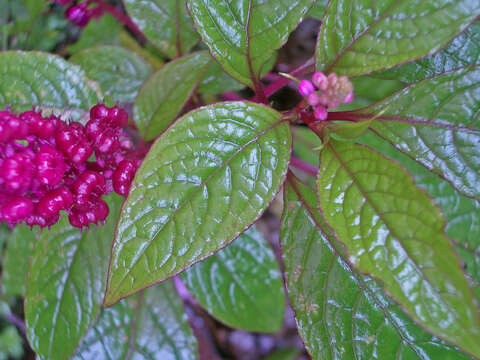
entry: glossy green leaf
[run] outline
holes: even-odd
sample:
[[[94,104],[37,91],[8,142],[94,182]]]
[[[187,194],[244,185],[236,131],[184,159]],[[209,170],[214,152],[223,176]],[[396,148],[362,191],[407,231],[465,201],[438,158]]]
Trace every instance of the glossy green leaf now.
[[[187,53],[199,41],[199,37],[194,29],[193,24],[186,7],[186,0],[125,0],[125,5],[128,13],[132,19],[147,37],[150,40],[158,46],[165,54],[171,58],[179,57]]]
[[[249,331],[262,332],[277,332],[281,327],[283,321],[285,306],[285,300],[282,276],[274,254],[256,227],[252,227],[241,235],[230,245],[213,256],[195,265],[180,275],[188,289],[201,305],[216,318],[229,326]]]
[[[187,316],[184,310],[182,301],[177,294],[173,284],[170,280],[142,292],[138,295],[123,300],[111,308],[103,309],[96,324],[87,335],[73,359],[82,360],[114,359],[117,360],[130,359],[191,360],[197,359],[197,342],[189,327]]]
[[[67,46],[67,50],[70,54],[96,46],[103,45],[116,45],[120,44],[120,35],[122,28],[122,24],[111,15],[107,13],[99,19],[92,19],[82,31],[77,41],[71,45]]]
[[[470,357],[426,332],[412,321],[399,306],[386,296],[380,285],[353,269],[349,263],[342,248],[329,230],[316,207],[316,195],[313,189],[299,182],[296,178],[289,176],[285,188],[285,204],[281,228],[281,238],[286,281],[291,302],[295,311],[298,329],[307,349],[314,359],[420,359],[427,360],[448,359],[452,360],[469,359]]]
[[[425,189],[441,208],[446,220],[445,232],[454,242],[456,251],[461,257],[463,261],[465,271],[471,278],[475,286],[480,288],[480,203],[474,199],[468,198],[456,192],[450,184],[430,172],[422,166],[414,161],[404,154],[396,150],[391,144],[370,132],[368,132],[359,139],[362,143],[370,146],[402,164],[413,176],[416,184]]]
[[[348,122],[344,121],[338,122],[333,122],[326,127],[328,134],[332,135],[339,139],[355,139],[362,135],[373,123],[374,119],[369,119],[357,122]]]
[[[315,18],[318,20],[322,20],[323,16],[324,16],[326,7],[328,2],[328,0],[317,0],[316,2],[308,12],[306,16],[309,17]]]
[[[122,298],[180,272],[225,246],[243,232],[266,208],[282,184],[290,159],[291,137],[289,125],[278,112],[261,105],[247,102],[226,102],[204,107],[191,112],[179,119],[156,141],[137,172],[120,218],[113,247],[105,302],[109,306]]]
[[[294,360],[298,359],[301,353],[299,349],[297,348],[283,348],[275,351],[271,354],[264,358],[262,359],[265,360]]]
[[[188,7],[200,35],[212,54],[225,70],[236,79],[252,88],[258,80],[264,66],[274,54],[277,49],[285,43],[289,35],[295,28],[315,1],[314,0],[274,1],[246,0],[236,2],[217,0],[188,0]]]
[[[92,227],[87,231],[83,231],[70,225],[66,216],[49,230],[44,229],[41,234],[31,262],[27,284],[27,294],[24,305],[28,340],[40,359],[66,359],[71,355],[94,322],[100,310],[104,293],[109,254],[116,221],[123,198],[112,193],[107,199],[111,211],[105,226]]]
[[[480,21],[476,21],[457,37],[443,50],[431,56],[390,69],[372,74],[372,76],[384,79],[394,79],[409,83],[420,81],[427,77],[431,77],[449,71],[462,67],[473,65],[480,65]]]
[[[212,61],[209,66],[202,79],[199,85],[198,90],[199,93],[212,94],[219,94],[223,92],[234,91],[244,88],[244,85],[240,83],[225,72],[223,69],[216,61]]]
[[[37,230],[24,225],[25,226],[16,226],[12,233],[9,235],[6,254],[2,266],[2,279],[1,283],[2,287],[2,291],[5,295],[16,296],[24,296],[27,276],[27,272],[29,265],[30,257],[32,256],[38,237]]]
[[[480,98],[480,66],[475,66],[457,70],[436,77],[425,80],[405,88],[401,91],[370,107],[357,111],[365,116],[374,116],[381,113],[372,128],[402,151],[435,173],[449,181],[454,187],[467,196],[480,198],[480,119],[478,113]]]
[[[74,63],[80,65],[90,79],[97,81],[105,95],[111,97],[114,101],[125,102],[133,102],[140,88],[150,75],[152,71],[151,66],[147,63],[138,55],[123,48],[114,46],[103,46],[83,50],[73,55],[69,60]]]
[[[327,11],[321,27],[316,49],[316,65],[318,70],[349,75],[359,75],[390,67],[431,54],[439,50],[468,26],[480,13],[480,0],[421,0],[331,0],[328,5]]]
[[[327,222],[335,232],[337,237],[345,246],[349,255],[349,260],[359,271],[381,279],[387,292],[400,304],[411,317],[428,330],[456,344],[470,353],[480,355],[480,318],[472,292],[460,268],[459,260],[444,232],[445,223],[439,210],[424,191],[415,186],[409,174],[399,165],[364,146],[330,141],[328,146],[322,151],[318,179],[319,204]]]
[[[202,51],[174,60],[163,67],[152,76],[144,85],[141,89],[134,106],[134,119],[140,133],[145,140],[150,140],[154,139],[170,125],[194,91],[205,72],[207,67],[212,60],[208,52]]]
[[[293,151],[294,155],[307,162],[313,165],[318,165],[319,155],[319,148],[322,143],[318,136],[314,133],[309,128],[297,126],[293,128]]]
[[[66,118],[71,117],[78,118],[102,97],[95,83],[88,80],[79,66],[71,64],[57,56],[38,52],[28,52],[14,51],[0,53],[0,108],[4,108],[9,105],[18,111],[29,110],[34,106],[39,106],[45,110],[53,110],[62,114]]]

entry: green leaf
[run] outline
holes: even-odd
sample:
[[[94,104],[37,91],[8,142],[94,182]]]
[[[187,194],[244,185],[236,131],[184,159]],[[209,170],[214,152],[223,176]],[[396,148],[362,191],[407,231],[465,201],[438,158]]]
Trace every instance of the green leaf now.
[[[429,334],[411,320],[399,306],[386,296],[380,285],[353,269],[347,260],[344,252],[324,222],[317,208],[315,191],[289,175],[285,187],[284,213],[282,218],[281,237],[286,282],[291,303],[295,311],[298,329],[307,349],[314,359],[419,359],[428,360],[445,359],[458,360],[471,358],[452,346]]]
[[[150,40],[158,46],[167,55],[171,58],[175,58],[183,55],[189,52],[194,45],[199,41],[199,37],[193,28],[193,24],[186,7],[186,0],[145,0],[141,1],[135,0],[125,0],[125,5],[128,13],[132,19],[146,36]]]
[[[30,110],[34,106],[39,106],[44,110],[53,110],[62,114],[66,118],[72,117],[77,119],[102,97],[95,84],[89,81],[79,66],[71,64],[57,56],[38,52],[28,52],[14,51],[0,53],[0,109],[10,105],[13,109],[20,111]]]
[[[152,70],[151,66],[144,61],[140,56],[123,48],[114,46],[103,46],[83,50],[73,55],[69,60],[81,66],[85,71],[89,78],[98,82],[103,92],[106,96],[110,96],[113,100],[121,102],[133,102],[141,86],[151,74]]]
[[[307,162],[313,165],[318,166],[319,156],[319,148],[322,144],[320,138],[311,130],[305,127],[295,126],[293,129],[293,136],[294,140],[293,145],[293,151],[294,155]]]
[[[187,316],[184,310],[182,301],[177,294],[173,284],[170,280],[142,292],[138,295],[123,300],[111,308],[103,309],[97,323],[90,331],[73,358],[75,360],[120,359],[136,359],[187,360],[197,359],[197,342],[189,327]]]
[[[190,269],[184,272],[180,276],[191,293],[205,309],[217,319],[232,327],[255,332],[277,332],[282,326],[285,307],[285,299],[282,276],[274,254],[256,227],[252,227],[244,233],[230,245],[213,256],[195,265]]]
[[[329,134],[340,140],[345,139],[355,139],[362,135],[372,124],[375,119],[371,118],[369,119],[357,122],[349,122],[345,121],[335,122],[330,123],[326,128]]]
[[[274,1],[246,0],[237,2],[217,0],[207,1],[188,0],[188,7],[200,35],[212,54],[220,64],[232,77],[253,88],[258,80],[264,66],[274,54],[277,49],[285,43],[289,35],[295,28],[316,0]]]
[[[211,60],[208,52],[204,51],[192,54],[175,60],[170,62],[154,74],[144,85],[141,89],[136,100],[134,108],[134,119],[141,135],[146,140],[150,140],[154,139],[166,129],[172,122],[181,110],[197,86]]]
[[[71,355],[94,322],[100,310],[103,298],[108,261],[115,224],[123,198],[112,193],[107,199],[111,211],[105,226],[82,231],[69,225],[68,218],[64,217],[49,230],[44,229],[40,235],[30,266],[27,285],[27,295],[25,301],[25,312],[27,335],[31,345],[41,359],[66,359]]]
[[[403,152],[420,163],[433,172],[449,181],[454,187],[467,196],[480,198],[480,158],[478,154],[480,150],[480,119],[478,113],[480,98],[480,65],[457,70],[414,84],[368,108],[357,110],[361,116],[371,117],[381,113],[377,120],[373,125],[373,129]]]
[[[317,0],[316,2],[308,12],[306,16],[309,17],[315,18],[319,20],[322,20],[323,16],[324,16],[326,7],[328,3],[328,0]]]
[[[426,190],[430,197],[432,197],[441,208],[446,220],[445,232],[452,239],[456,250],[463,260],[465,271],[473,280],[474,285],[480,288],[480,202],[475,200],[461,195],[447,182],[430,172],[422,166],[414,161],[404,154],[396,150],[391,144],[370,132],[367,132],[359,139],[362,143],[370,146],[402,164],[413,176],[416,184]]]
[[[409,63],[387,70],[372,74],[372,76],[384,79],[394,79],[409,83],[415,82],[455,69],[472,65],[480,65],[480,21],[476,21],[457,37],[443,50],[433,55],[417,61]]]
[[[366,147],[354,144],[330,141],[321,154],[318,182],[319,204],[327,222],[335,232],[337,237],[345,246],[349,254],[349,260],[359,271],[381,279],[387,292],[399,303],[412,318],[429,331],[455,344],[470,353],[480,355],[480,344],[477,340],[480,335],[480,320],[472,292],[461,270],[458,259],[449,240],[444,233],[445,222],[440,212],[424,191],[415,186],[411,177],[402,167]]]
[[[33,254],[34,249],[38,238],[38,234],[36,230],[32,230],[29,226],[23,225],[25,226],[16,226],[14,230],[8,238],[7,251],[3,262],[2,275],[2,291],[5,295],[16,296],[25,296],[25,287],[30,258]]]
[[[264,106],[247,102],[226,102],[204,107],[188,113],[171,126],[154,144],[138,170],[120,217],[113,247],[105,304],[110,305],[122,298],[180,272],[224,247],[239,235],[262,214],[282,184],[290,159],[291,137],[289,125],[278,112]]]
[[[316,63],[317,69],[327,72],[335,72],[352,76],[360,75],[390,67],[431,54],[439,50],[468,26],[480,13],[480,0],[460,0],[456,1],[444,0],[399,0],[331,0],[321,27],[316,49]]]
[[[83,30],[78,40],[73,44],[68,46],[66,50],[70,53],[73,53],[96,46],[103,45],[116,45],[120,44],[120,35],[122,28],[122,24],[111,15],[107,13],[99,19],[92,19]]]
[[[23,353],[22,338],[18,333],[17,329],[13,325],[9,325],[1,328],[3,329],[0,332],[0,360],[14,359],[18,359],[22,358]]]
[[[301,354],[300,350],[297,348],[282,348],[275,351],[271,354],[263,359],[264,360],[293,360],[298,359]]]
[[[223,69],[216,61],[212,61],[204,75],[199,85],[198,90],[199,93],[210,94],[219,94],[223,92],[234,91],[244,88],[244,85],[240,83],[225,72]]]

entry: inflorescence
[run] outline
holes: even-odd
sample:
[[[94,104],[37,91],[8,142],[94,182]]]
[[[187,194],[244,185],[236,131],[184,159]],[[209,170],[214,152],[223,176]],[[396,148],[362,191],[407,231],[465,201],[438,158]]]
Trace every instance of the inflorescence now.
[[[109,108],[102,104],[97,104],[90,111],[90,119],[85,126],[78,122],[67,123],[53,115],[45,117],[38,111],[27,111],[17,115],[8,110],[0,111],[0,221],[6,221],[10,226],[24,222],[30,226],[37,225],[41,227],[51,226],[58,221],[61,209],[68,214],[69,221],[73,226],[81,228],[93,223],[101,222],[107,217],[109,210],[102,196],[114,190],[125,197],[128,193],[131,181],[141,161],[134,155],[133,144],[122,129],[128,121],[128,115],[125,110],[115,107]]]
[[[328,109],[336,108],[342,104],[349,104],[353,99],[353,85],[346,76],[339,76],[335,73],[331,73],[327,76],[321,72],[315,72],[312,77],[312,81],[306,80],[299,81],[299,93],[306,98],[306,102],[313,108],[313,115],[316,120],[322,121],[327,119],[328,113]]]

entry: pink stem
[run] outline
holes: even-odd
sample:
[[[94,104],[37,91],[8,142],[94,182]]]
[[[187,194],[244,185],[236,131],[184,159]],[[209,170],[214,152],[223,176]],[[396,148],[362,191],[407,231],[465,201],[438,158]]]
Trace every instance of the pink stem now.
[[[267,98],[288,84],[292,80],[282,77],[265,87],[264,94]],[[289,74],[293,76],[299,76],[314,70],[314,66],[313,59],[311,59],[304,64],[290,72]],[[259,100],[257,96],[254,96],[250,101],[257,101]]]
[[[143,41],[146,41],[147,39],[140,29],[137,26],[129,17],[120,11],[116,8],[106,3],[101,0],[91,0],[98,4],[100,8],[109,13],[122,23],[134,33]]]
[[[294,156],[291,156],[290,165],[308,174],[313,176],[317,176],[318,170],[318,168]]]

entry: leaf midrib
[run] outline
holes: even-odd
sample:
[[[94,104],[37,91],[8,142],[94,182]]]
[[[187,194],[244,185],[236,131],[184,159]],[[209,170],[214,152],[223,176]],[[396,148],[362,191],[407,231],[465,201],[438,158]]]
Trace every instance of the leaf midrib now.
[[[323,71],[326,73],[330,72],[335,65],[356,42],[365,35],[370,32],[373,27],[381,20],[393,9],[398,5],[400,0],[395,0],[392,4],[369,25],[368,25],[366,29],[350,42],[341,52],[337,54],[335,60]],[[321,25],[323,26],[325,22]]]
[[[403,241],[400,241],[401,237],[395,235],[380,211],[378,210],[376,206],[367,195],[363,189],[359,184],[354,175],[346,165],[343,160],[335,150],[331,144],[328,144],[331,151],[337,159],[342,168],[346,171],[349,176],[354,182],[364,198],[387,227],[392,235],[401,246],[402,250],[407,254],[411,262],[418,273],[422,274],[422,279],[427,282],[427,283],[437,296],[440,301],[448,308],[450,313],[453,313],[456,319],[458,319],[458,313],[455,311],[452,312],[452,308],[449,304],[445,303],[445,299],[440,295],[435,286],[432,285],[429,278],[425,276],[424,272],[419,268],[417,264],[413,259],[413,258],[403,245]],[[442,219],[444,224],[446,222]],[[447,236],[443,234],[445,238]],[[422,241],[422,245],[424,245]]]
[[[215,168],[205,179],[199,186],[195,187],[192,191],[179,205],[166,220],[161,227],[161,228],[156,231],[152,238],[142,250],[142,251],[131,266],[127,270],[115,289],[115,292],[109,292],[112,294],[116,293],[125,279],[143,257],[152,244],[153,244],[157,237],[176,214],[199,192],[208,181],[225,167],[241,152],[251,144],[257,142],[260,138],[262,136],[279,126],[288,121],[288,119],[281,119],[268,127],[264,130],[258,133],[259,134],[243,145],[230,156],[222,165]],[[110,283],[113,276],[109,279]],[[118,232],[118,225],[117,230]]]
[[[334,255],[338,256],[343,262],[351,273],[355,278],[361,290],[368,293],[371,298],[396,330],[403,342],[407,344],[416,354],[420,356],[414,344],[406,337],[404,335],[400,328],[383,306],[378,300],[376,296],[364,282],[345,256],[339,251],[336,245],[326,233],[318,221],[311,207],[305,199],[295,183],[295,180],[288,176],[287,175],[287,180],[292,187],[300,201],[303,205],[309,214],[319,232],[324,235],[325,238],[333,249]]]

